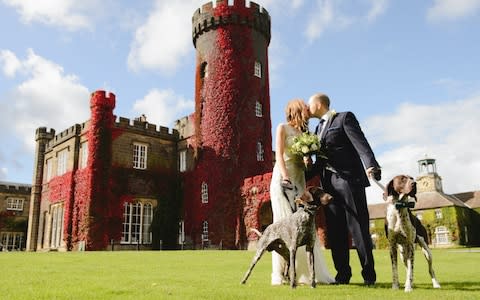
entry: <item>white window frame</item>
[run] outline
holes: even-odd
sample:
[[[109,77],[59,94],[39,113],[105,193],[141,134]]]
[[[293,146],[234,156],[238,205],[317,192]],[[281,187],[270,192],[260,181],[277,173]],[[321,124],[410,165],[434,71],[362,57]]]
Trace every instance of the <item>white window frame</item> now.
[[[183,245],[185,242],[185,225],[184,220],[180,220],[179,223],[178,241],[179,246],[180,245]]]
[[[263,108],[262,104],[258,101],[256,101],[255,108],[255,113],[256,117],[263,117]]]
[[[46,162],[46,178],[45,182],[49,182],[53,175],[53,160],[52,158],[48,158]]]
[[[3,251],[20,250],[24,249],[24,234],[21,232],[1,232],[0,239],[0,243],[1,243],[3,247]]]
[[[68,156],[69,152],[68,149],[63,149],[57,153],[57,176],[59,176],[65,174],[67,171]]]
[[[88,159],[88,141],[81,143],[80,148],[80,164],[79,168],[82,169],[86,167],[87,167]]]
[[[443,217],[442,210],[440,209],[436,209],[435,212],[435,218],[438,219],[442,219]]]
[[[56,249],[60,247],[63,239],[63,226],[64,208],[63,203],[59,203],[61,204],[56,204],[51,207],[51,228],[50,233],[51,231],[50,240],[50,248],[55,249]]]
[[[201,187],[201,199],[202,203],[208,203],[208,184],[206,182],[202,182]]]
[[[264,151],[263,144],[261,142],[257,142],[256,153],[257,161],[264,161]]]
[[[24,203],[24,199],[22,198],[9,197],[8,199],[7,197],[7,210],[18,211],[23,211]]]
[[[436,245],[446,245],[450,244],[449,231],[446,226],[439,226],[435,228],[435,239]]]
[[[202,226],[202,242],[207,241],[209,240],[208,235],[209,237],[208,221],[203,221]]]
[[[131,203],[125,202],[124,205],[124,219],[122,223],[122,231],[121,244],[152,244],[152,236],[151,227],[153,219],[153,207],[152,203],[148,202],[144,203],[140,202]]]
[[[259,61],[255,61],[254,66],[254,76],[259,77],[257,78],[262,78],[262,65]]]
[[[134,143],[133,146],[133,168],[136,169],[143,169],[141,170],[147,169],[148,146],[147,144],[141,143]]]
[[[179,171],[181,172],[185,172],[187,169],[187,151],[185,150],[183,150],[179,152]]]

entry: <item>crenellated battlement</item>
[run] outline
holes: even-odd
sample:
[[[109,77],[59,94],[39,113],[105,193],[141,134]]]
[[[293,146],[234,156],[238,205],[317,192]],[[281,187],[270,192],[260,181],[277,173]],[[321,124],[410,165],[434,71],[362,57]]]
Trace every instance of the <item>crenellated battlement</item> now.
[[[138,133],[138,132],[152,136],[159,137],[174,139],[178,139],[179,135],[178,130],[174,129],[170,130],[168,127],[160,126],[150,123],[137,120],[133,120],[126,118],[122,117],[118,117],[114,124],[114,127],[127,130],[132,130]]]
[[[30,194],[31,192],[31,185],[27,184],[16,183],[8,182],[0,182],[0,192],[3,193],[14,193],[16,194],[21,193]]]
[[[234,24],[248,26],[260,32],[266,39],[269,44],[271,36],[271,21],[270,16],[266,10],[254,2],[250,2],[250,6],[246,5],[245,0],[234,0],[233,5],[229,5],[227,0],[216,0],[216,4],[215,8],[212,2],[208,2],[194,12],[192,19],[192,37],[194,46],[196,46],[196,41],[199,36],[205,32],[220,26]]]
[[[55,135],[55,130],[51,128],[49,132],[46,127],[40,127],[36,129],[35,136],[35,141],[42,140],[48,140],[52,139]]]
[[[46,146],[46,150],[50,150],[52,148],[56,145],[61,143],[71,138],[80,134],[85,127],[85,123],[81,123],[83,124],[76,124],[64,130],[58,134],[52,137],[48,142]]]
[[[90,107],[93,107],[102,106],[112,110],[115,106],[115,102],[116,98],[115,94],[111,93],[112,92],[107,92],[103,90],[98,90],[94,92],[92,92],[90,102]]]

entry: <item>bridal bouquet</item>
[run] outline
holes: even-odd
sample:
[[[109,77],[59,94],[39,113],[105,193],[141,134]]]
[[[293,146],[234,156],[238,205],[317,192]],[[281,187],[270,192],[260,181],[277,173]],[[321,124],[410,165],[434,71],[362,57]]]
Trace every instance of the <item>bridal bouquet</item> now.
[[[315,154],[319,155],[326,158],[325,154],[321,150],[321,144],[319,139],[316,134],[307,133],[303,133],[300,135],[295,137],[292,144],[290,148],[291,153],[301,156],[309,156]]]

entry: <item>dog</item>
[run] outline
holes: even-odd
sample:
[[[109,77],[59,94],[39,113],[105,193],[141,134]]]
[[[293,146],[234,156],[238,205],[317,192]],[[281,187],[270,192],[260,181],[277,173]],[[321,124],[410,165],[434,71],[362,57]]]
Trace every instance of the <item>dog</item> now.
[[[411,213],[410,208],[413,208],[416,201],[416,183],[412,177],[405,175],[397,175],[387,184],[385,197],[387,202],[386,232],[389,243],[392,266],[392,289],[398,289],[399,285],[397,261],[397,249],[399,249],[400,255],[406,267],[406,278],[404,292],[411,292],[413,289],[413,275],[414,265],[415,243],[419,244],[428,263],[430,275],[432,279],[433,288],[440,288],[440,285],[436,278],[432,265],[432,254],[427,244],[428,238],[426,229],[421,223],[419,219]]]
[[[320,205],[326,205],[332,200],[332,196],[318,187],[308,187],[303,194],[295,199],[295,203],[300,207],[294,213],[287,217],[271,224],[264,230],[263,234],[253,229],[260,237],[257,243],[257,250],[249,268],[240,284],[245,284],[253,269],[265,251],[275,251],[281,255],[287,263],[284,275],[289,275],[291,289],[296,287],[296,270],[295,266],[296,252],[297,248],[306,245],[306,249],[312,289],[316,287],[313,250],[315,239],[316,230],[315,221],[315,214]]]

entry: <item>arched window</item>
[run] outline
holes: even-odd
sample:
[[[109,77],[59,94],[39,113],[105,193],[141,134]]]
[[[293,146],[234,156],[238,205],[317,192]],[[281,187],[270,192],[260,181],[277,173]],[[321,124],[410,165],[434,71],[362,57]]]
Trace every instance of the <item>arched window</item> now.
[[[201,199],[202,203],[208,203],[208,187],[207,183],[203,182],[201,186]]]
[[[264,153],[263,144],[261,142],[257,142],[257,149],[256,151],[257,161],[264,161]]]

